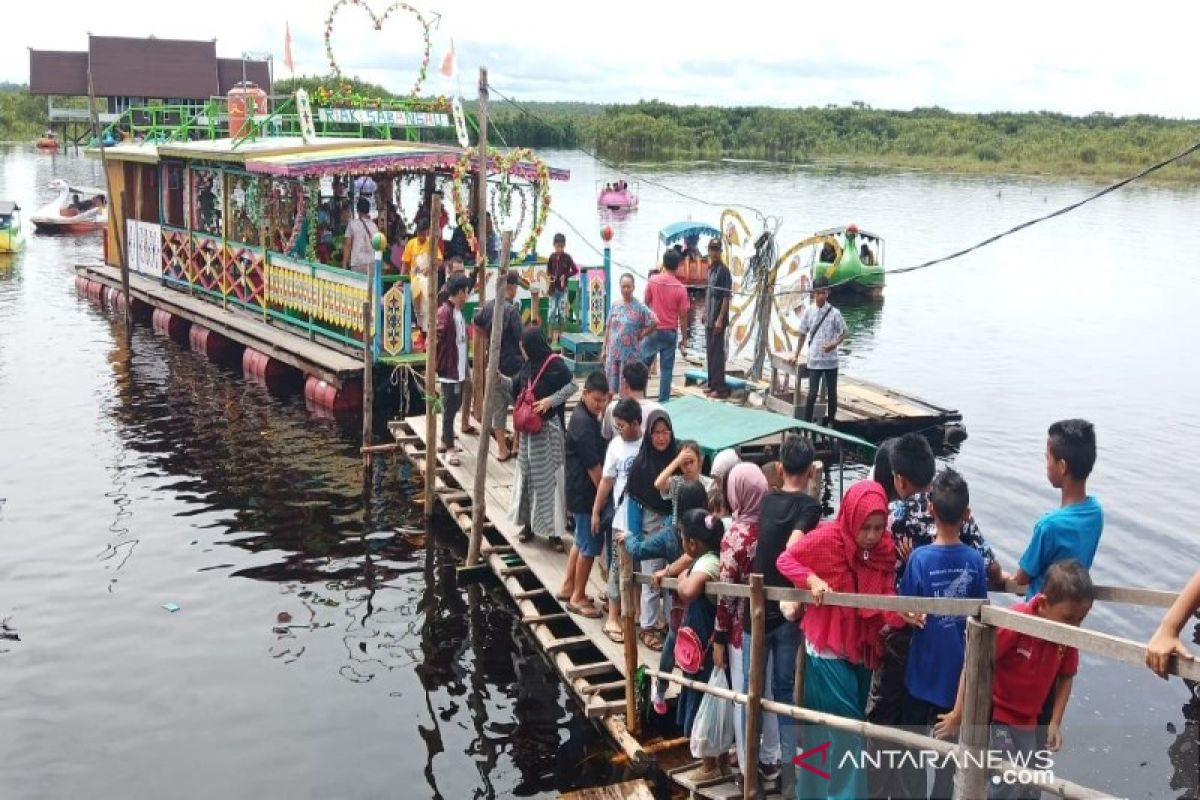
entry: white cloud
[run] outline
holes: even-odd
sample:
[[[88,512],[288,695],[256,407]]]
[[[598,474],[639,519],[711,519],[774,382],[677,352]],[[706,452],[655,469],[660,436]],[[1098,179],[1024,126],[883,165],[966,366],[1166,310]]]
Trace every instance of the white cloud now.
[[[445,90],[435,68],[451,37],[455,38],[464,92],[473,96],[478,65],[486,62],[496,87],[525,99],[627,101],[653,97],[677,103],[820,105],[861,100],[877,107],[895,108],[934,105],[965,111],[1049,109],[1071,113],[1096,111],[1200,117],[1200,104],[1189,82],[1196,69],[1194,50],[1178,42],[1200,19],[1200,6],[1152,0],[1137,5],[1135,22],[1125,11],[1023,0],[997,5],[945,1],[898,3],[867,0],[849,5],[821,0],[787,5],[757,0],[747,2],[614,0],[603,6],[535,0],[469,0],[430,9],[442,15],[434,35],[430,85]],[[53,15],[22,14],[7,30],[8,42],[44,49],[83,49],[87,33],[218,39],[219,54],[233,57],[245,50],[273,51],[280,77],[285,20],[291,23],[298,72],[326,72],[322,33],[330,3],[232,0],[208,0],[200,5],[128,0],[118,3],[60,0]],[[422,46],[413,21],[398,10],[378,33],[361,10],[347,5],[339,13],[333,41],[343,70],[403,92],[412,85]],[[28,80],[28,56],[21,46],[0,51],[0,80]],[[388,4],[378,0],[372,5],[381,12]]]

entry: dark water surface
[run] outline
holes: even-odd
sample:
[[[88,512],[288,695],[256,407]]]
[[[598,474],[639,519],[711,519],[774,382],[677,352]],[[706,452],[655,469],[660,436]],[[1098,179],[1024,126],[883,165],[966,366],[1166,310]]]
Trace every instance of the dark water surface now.
[[[279,398],[141,327],[128,340],[120,321],[76,296],[71,265],[98,254],[98,239],[32,237],[25,254],[0,262],[0,616],[0,797],[551,797],[605,757],[584,755],[589,730],[515,623],[510,607],[482,592],[470,612],[468,593],[452,585],[457,537],[363,533],[419,525],[405,474],[394,464],[378,463],[373,504],[364,512],[355,431],[309,417],[300,397]],[[1100,582],[1177,589],[1200,563],[1196,453],[1200,446],[1195,344],[1199,339],[1195,189],[1135,187],[950,265],[892,279],[882,306],[847,308],[851,329],[843,369],[963,410],[970,437],[952,461],[970,481],[975,514],[1011,569],[1037,517],[1058,502],[1042,471],[1045,428],[1056,418],[1084,415],[1097,423],[1102,453],[1090,488],[1105,504],[1108,523],[1094,573]],[[1064,180],[849,173],[745,164],[654,167],[668,184],[720,204],[738,199],[785,218],[783,245],[826,226],[852,221],[888,237],[888,267],[935,257],[1081,196],[1094,187]],[[1197,710],[1182,682],[1160,683],[1144,669],[1085,657],[1068,714],[1057,771],[1063,777],[1129,797],[1197,797]],[[654,260],[657,228],[687,216],[715,221],[720,211],[644,186],[641,211],[615,224],[614,258],[643,270]],[[53,177],[100,183],[97,163],[9,149],[0,162],[0,198],[19,200],[28,213],[48,199],[44,185]],[[582,154],[550,153],[547,160],[573,170],[572,182],[555,186],[555,208],[591,237],[599,226],[592,180],[615,178]],[[1133,638],[1147,639],[1159,614],[1130,607],[1097,606],[1086,626]],[[546,234],[563,229],[577,258],[593,260],[581,238],[553,217]]]

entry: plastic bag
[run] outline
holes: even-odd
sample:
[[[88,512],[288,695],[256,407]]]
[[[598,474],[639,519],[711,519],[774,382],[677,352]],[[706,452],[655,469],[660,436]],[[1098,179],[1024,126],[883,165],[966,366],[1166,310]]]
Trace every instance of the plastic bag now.
[[[696,758],[716,757],[726,753],[734,744],[734,710],[732,701],[705,692],[693,723],[690,741],[691,754]],[[725,670],[714,668],[709,681],[709,687],[728,690],[729,685]]]

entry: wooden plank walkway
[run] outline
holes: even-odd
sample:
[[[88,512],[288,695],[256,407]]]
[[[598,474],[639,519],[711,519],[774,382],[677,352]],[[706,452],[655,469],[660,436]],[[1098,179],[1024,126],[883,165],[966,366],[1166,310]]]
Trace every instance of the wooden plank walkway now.
[[[267,323],[262,317],[234,307],[224,308],[215,303],[163,285],[159,281],[134,273],[130,273],[130,291],[134,298],[216,332],[245,346],[250,347],[306,373],[317,377],[338,388],[348,380],[360,378],[362,373],[362,358],[339,349],[332,343],[308,339],[300,330]],[[80,265],[75,268],[80,274],[119,290],[121,286],[120,269],[103,265]]]
[[[558,800],[654,800],[654,795],[649,785],[643,780],[634,780],[608,786],[584,789],[560,794]]]
[[[518,541],[519,527],[508,519],[517,461],[498,463],[495,459],[494,442],[488,439],[492,451],[487,466],[485,513],[489,529],[482,549],[484,560],[508,590],[542,646],[589,716],[605,716],[624,713],[624,650],[623,645],[613,642],[603,633],[604,618],[590,619],[566,612],[565,604],[555,596],[563,580],[567,555],[555,552],[540,537],[524,543]],[[466,535],[471,529],[471,497],[461,488],[473,486],[480,437],[458,433],[460,465],[450,465],[446,454],[438,454],[438,498]],[[425,418],[421,416],[391,423],[391,430],[419,471],[425,466]],[[606,585],[598,566],[592,570],[588,594],[597,599],[605,596]],[[655,667],[659,662],[659,654],[638,642],[638,663]],[[678,695],[678,687],[671,686],[668,695]],[[564,540],[569,547],[571,540],[569,532]]]

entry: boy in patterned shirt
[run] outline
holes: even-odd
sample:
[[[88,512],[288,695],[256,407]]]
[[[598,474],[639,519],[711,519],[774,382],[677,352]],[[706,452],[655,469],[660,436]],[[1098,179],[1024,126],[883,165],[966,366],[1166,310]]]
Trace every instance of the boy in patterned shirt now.
[[[891,506],[888,523],[897,551],[897,591],[909,557],[915,549],[931,544],[936,537],[937,525],[930,507],[929,489],[936,472],[936,461],[928,441],[919,434],[909,433],[895,440],[889,452],[891,470],[898,499]],[[885,651],[881,667],[874,672],[867,708],[867,720],[875,724],[899,725],[905,692],[905,676],[912,633],[911,628],[884,628]],[[978,552],[986,566],[989,585],[994,588],[1003,587],[1003,572],[992,549],[983,537],[971,514],[967,514],[960,525],[959,540]],[[908,796],[911,788],[900,785],[900,772],[880,769],[871,772],[871,797]]]

